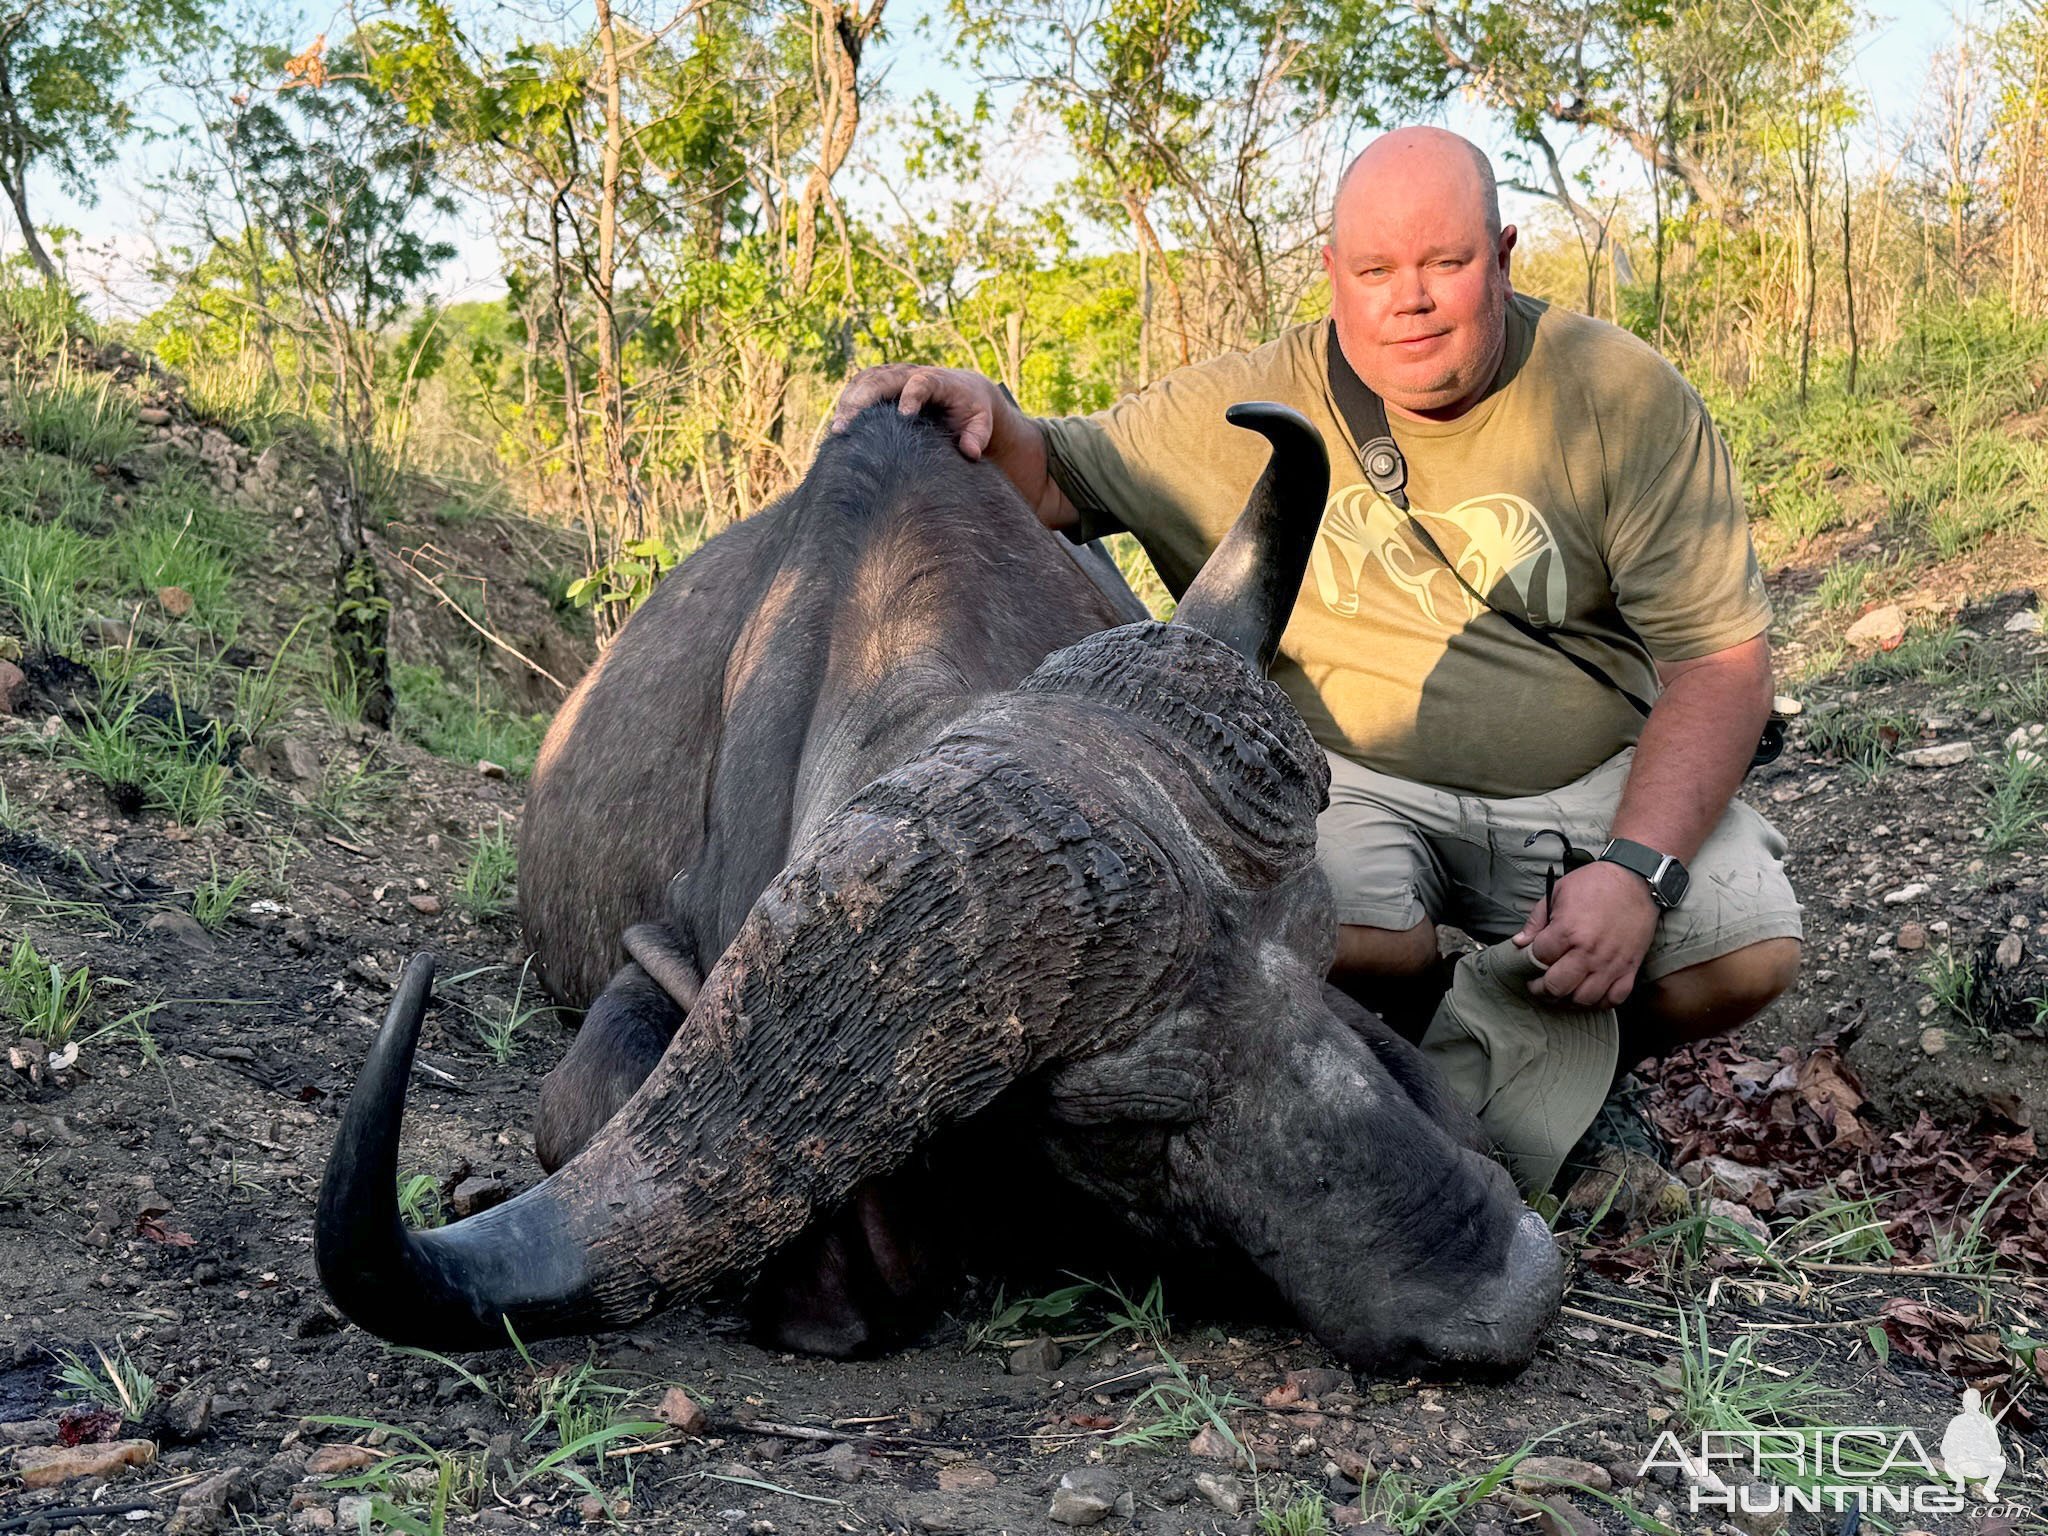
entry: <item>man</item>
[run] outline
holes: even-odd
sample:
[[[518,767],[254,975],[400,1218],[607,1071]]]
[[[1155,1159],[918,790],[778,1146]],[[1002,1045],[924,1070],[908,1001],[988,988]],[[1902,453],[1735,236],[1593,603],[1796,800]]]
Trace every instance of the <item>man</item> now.
[[[1266,347],[1181,370],[1095,418],[1033,421],[978,374],[899,365],[864,371],[844,393],[836,421],[880,399],[940,408],[966,456],[998,463],[1046,525],[1080,541],[1124,527],[1138,536],[1170,589],[1180,593],[1224,534],[1264,461],[1265,444],[1222,424],[1228,403],[1262,397],[1300,408],[1331,446],[1333,484],[1315,554],[1274,672],[1331,758],[1333,788],[1318,836],[1340,923],[1332,979],[1394,1017],[1420,992],[1423,1046],[1495,1139],[1525,1190],[1547,1188],[1606,1096],[1617,1065],[1744,1023],[1793,981],[1802,933],[1777,831],[1733,798],[1771,707],[1768,611],[1729,457],[1697,396],[1654,350],[1620,329],[1513,294],[1508,271],[1517,231],[1501,225],[1492,169],[1475,145],[1440,129],[1389,132],[1362,152],[1341,181],[1327,248],[1332,320],[1294,327]],[[1338,378],[1349,371],[1381,397],[1406,466],[1411,515],[1368,484]],[[1510,610],[1653,706],[1650,715],[1494,610]],[[1442,975],[1436,924],[1443,921],[1489,943]],[[1605,856],[1556,878],[1562,848],[1549,831]]]

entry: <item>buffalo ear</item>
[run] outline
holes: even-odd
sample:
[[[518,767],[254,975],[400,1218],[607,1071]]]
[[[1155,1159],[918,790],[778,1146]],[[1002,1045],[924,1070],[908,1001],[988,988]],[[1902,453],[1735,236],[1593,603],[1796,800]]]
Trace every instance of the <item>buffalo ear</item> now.
[[[1050,1111],[1064,1125],[1089,1127],[1122,1123],[1185,1124],[1201,1119],[1208,1109],[1212,1063],[1202,1054],[1186,1049],[1130,1050],[1078,1060],[1055,1070],[1046,1081]]]

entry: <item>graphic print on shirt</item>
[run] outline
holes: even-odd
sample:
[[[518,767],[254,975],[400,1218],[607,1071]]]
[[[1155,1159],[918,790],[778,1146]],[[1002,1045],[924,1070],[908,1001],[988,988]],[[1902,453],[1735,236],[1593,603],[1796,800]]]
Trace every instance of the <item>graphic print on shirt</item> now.
[[[1426,547],[1406,531],[1404,515],[1366,485],[1344,487],[1330,497],[1310,562],[1318,597],[1331,612],[1344,618],[1358,614],[1366,563],[1376,560],[1396,588],[1413,598],[1427,622],[1452,632],[1463,628],[1483,610]],[[1412,514],[1473,589],[1500,602],[1503,579],[1531,621],[1541,626],[1560,623],[1568,612],[1568,585],[1564,557],[1543,515],[1526,499],[1505,491],[1467,499],[1443,513],[1415,507]]]

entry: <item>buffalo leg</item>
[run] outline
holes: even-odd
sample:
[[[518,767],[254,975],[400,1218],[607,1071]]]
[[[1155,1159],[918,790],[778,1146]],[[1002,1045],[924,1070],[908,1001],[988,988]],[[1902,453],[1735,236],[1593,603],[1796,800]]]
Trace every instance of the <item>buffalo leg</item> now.
[[[620,968],[591,1007],[566,1056],[543,1080],[535,1138],[536,1153],[544,1169],[551,1172],[572,1158],[643,1083],[661,1057],[685,1017],[670,995],[636,961]]]

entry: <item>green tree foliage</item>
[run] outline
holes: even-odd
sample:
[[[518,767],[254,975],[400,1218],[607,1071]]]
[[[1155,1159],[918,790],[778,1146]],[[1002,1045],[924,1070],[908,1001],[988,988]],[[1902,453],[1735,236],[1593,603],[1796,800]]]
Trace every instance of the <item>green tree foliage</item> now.
[[[36,230],[28,200],[27,178],[32,168],[53,171],[74,195],[87,202],[94,200],[93,173],[113,160],[119,141],[133,129],[134,105],[128,86],[139,62],[190,46],[204,19],[203,0],[155,0],[141,7],[78,4],[73,0],[15,0],[0,7],[0,181],[21,229],[28,256],[46,281],[58,281],[58,272]]]

